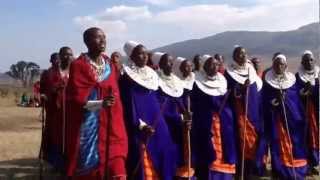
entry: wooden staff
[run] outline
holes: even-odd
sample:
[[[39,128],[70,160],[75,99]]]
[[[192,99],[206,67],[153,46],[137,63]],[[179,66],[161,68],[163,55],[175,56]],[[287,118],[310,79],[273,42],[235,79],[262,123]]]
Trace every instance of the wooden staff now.
[[[64,85],[63,89],[62,100],[62,112],[63,116],[62,119],[63,120],[62,124],[63,122],[62,127],[63,125],[62,130],[62,153],[63,157],[65,157],[64,154],[65,156],[65,151],[66,135],[66,88]]]
[[[107,116],[108,121],[107,124],[107,137],[106,152],[105,169],[106,175],[105,173],[105,178],[106,180],[109,179],[109,172],[110,174],[108,166],[109,161],[110,147],[111,143],[110,142],[110,136],[112,115],[112,106],[110,106],[108,107]],[[109,96],[113,96],[114,95],[112,87],[109,87],[108,92],[109,90]]]
[[[244,180],[244,175],[245,165],[244,161],[245,161],[244,155],[245,157],[245,147],[246,143],[245,139],[246,131],[246,124],[248,113],[248,105],[249,89],[249,85],[246,84],[246,88],[245,105],[245,115],[244,124],[243,139],[242,137],[243,143],[242,152],[241,169],[241,180]],[[249,69],[248,67],[248,81],[249,79]]]
[[[288,121],[287,117],[285,104],[284,101],[284,95],[283,90],[281,86],[281,82],[279,80],[278,84],[279,82],[280,92],[280,99],[283,111],[286,127],[286,129],[289,139],[289,145],[292,147],[291,135],[289,129]],[[294,175],[294,180],[296,180],[296,173],[294,165],[293,151],[291,147],[289,150],[291,155],[292,166],[292,170]]]
[[[45,134],[45,106],[45,101],[44,99],[42,103],[41,114],[42,131],[42,135],[40,147],[39,156],[39,179],[42,180],[43,178],[43,150]]]
[[[187,140],[186,138],[187,143],[187,147],[188,157],[187,161],[188,171],[188,180],[191,180],[190,169],[191,171],[191,145],[190,130],[191,129],[187,128]],[[186,121],[191,121],[192,123],[191,110],[191,103],[190,96],[187,96],[187,116],[185,116],[182,118]]]

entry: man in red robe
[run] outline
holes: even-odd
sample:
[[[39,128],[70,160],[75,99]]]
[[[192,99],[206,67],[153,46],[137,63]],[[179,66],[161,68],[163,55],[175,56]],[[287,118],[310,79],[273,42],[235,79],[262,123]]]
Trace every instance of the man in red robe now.
[[[119,90],[117,81],[118,73],[115,66],[107,56],[103,54],[106,47],[106,37],[103,31],[98,28],[88,28],[83,35],[84,41],[88,49],[88,53],[83,53],[80,57],[71,63],[68,84],[66,93],[67,97],[67,143],[66,150],[68,159],[67,166],[67,174],[70,179],[74,179],[99,180],[104,178],[121,180],[126,178],[125,163],[127,155],[127,150],[128,142],[123,117],[122,104],[120,100]]]
[[[65,157],[64,159],[65,145],[65,97],[65,90],[69,76],[69,65],[73,58],[73,53],[70,47],[62,47],[60,50],[58,55],[59,61],[58,65],[55,64],[47,71],[45,83],[46,83],[46,88],[45,92],[46,96],[46,102],[47,114],[45,131],[46,145],[46,160],[56,169],[61,171],[64,170],[64,165]]]
[[[44,131],[42,139],[42,146],[43,158],[48,162],[55,167],[56,167],[60,166],[57,164],[57,159],[59,159],[56,152],[57,147],[57,141],[55,141],[54,127],[53,125],[55,120],[54,115],[55,117],[54,103],[52,95],[52,85],[54,85],[52,82],[53,77],[52,76],[57,73],[54,73],[59,71],[60,60],[59,55],[58,53],[53,53],[50,58],[51,66],[48,70],[46,70],[42,73],[40,81],[40,94],[41,92],[42,103],[45,109],[45,122],[42,122],[45,124]],[[61,162],[61,157],[59,161]]]

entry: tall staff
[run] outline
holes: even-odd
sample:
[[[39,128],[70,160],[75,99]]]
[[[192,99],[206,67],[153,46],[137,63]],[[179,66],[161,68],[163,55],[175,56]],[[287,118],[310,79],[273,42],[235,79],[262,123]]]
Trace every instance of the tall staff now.
[[[241,180],[244,180],[244,175],[245,165],[244,161],[245,161],[244,155],[245,157],[245,147],[246,143],[245,139],[246,131],[246,124],[248,112],[248,105],[249,89],[249,84],[247,82],[249,81],[250,83],[249,79],[250,75],[249,77],[249,67],[248,69],[248,78],[245,83],[246,88],[245,103],[245,115],[244,124],[243,139],[242,137],[243,141],[242,153],[241,168]]]
[[[187,144],[187,159],[188,175],[188,179],[191,180],[191,178],[192,178],[190,173],[191,169],[191,145],[190,134],[190,130],[187,126],[186,131],[187,135],[186,136],[185,141]],[[188,96],[187,99],[187,107],[186,111],[183,116],[183,119],[185,123],[191,123],[192,121],[191,109],[191,105],[190,96]]]
[[[286,130],[288,135],[290,148],[289,150],[291,155],[292,169],[294,177],[295,180],[296,180],[296,173],[294,165],[294,161],[293,154],[292,145],[291,136],[289,128],[288,121],[287,117],[285,104],[284,101],[284,93],[283,89],[281,85],[281,81],[279,79],[278,83],[279,83],[280,90],[279,88],[280,92],[280,98],[281,104],[283,111],[286,127]]]
[[[42,131],[42,135],[40,147],[39,156],[39,179],[42,180],[43,178],[43,150],[45,134],[45,106],[45,100],[43,100],[43,102],[40,103],[42,103],[41,114]],[[45,98],[41,98],[43,99]]]

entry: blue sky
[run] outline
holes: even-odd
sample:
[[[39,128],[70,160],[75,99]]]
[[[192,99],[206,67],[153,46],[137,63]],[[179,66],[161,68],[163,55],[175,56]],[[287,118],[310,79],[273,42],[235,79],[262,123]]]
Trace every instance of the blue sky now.
[[[107,33],[108,43],[107,54],[115,50],[121,51],[123,43],[127,40],[136,40],[152,48],[183,40],[198,38],[229,30],[265,30],[272,31],[296,29],[301,26],[318,20],[318,1],[314,0],[229,0],[200,0],[194,1],[186,0],[64,0],[2,0],[0,4],[0,21],[1,25],[0,32],[0,72],[6,72],[11,65],[19,60],[35,61],[44,68],[48,67],[49,55],[66,45],[71,47],[76,55],[87,50],[82,41],[82,31],[91,26],[99,26]]]

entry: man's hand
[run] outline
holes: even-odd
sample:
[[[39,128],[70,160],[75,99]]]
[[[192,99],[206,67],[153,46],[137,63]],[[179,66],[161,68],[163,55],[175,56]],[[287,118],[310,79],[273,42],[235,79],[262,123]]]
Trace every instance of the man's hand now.
[[[245,81],[244,86],[246,87],[250,86],[251,82],[250,82],[249,78]]]
[[[110,107],[114,105],[115,103],[115,96],[113,95],[108,95],[110,96],[106,96],[103,101],[103,107]]]
[[[150,137],[155,133],[155,129],[152,127],[148,125],[147,125],[143,127],[142,130],[143,133],[146,138]]]
[[[190,131],[192,127],[192,121],[190,120],[184,120],[183,123],[185,129]]]

